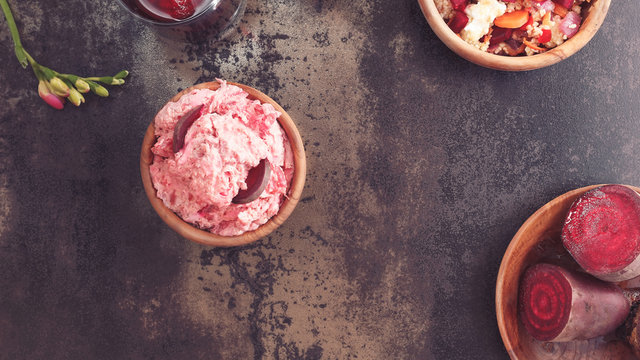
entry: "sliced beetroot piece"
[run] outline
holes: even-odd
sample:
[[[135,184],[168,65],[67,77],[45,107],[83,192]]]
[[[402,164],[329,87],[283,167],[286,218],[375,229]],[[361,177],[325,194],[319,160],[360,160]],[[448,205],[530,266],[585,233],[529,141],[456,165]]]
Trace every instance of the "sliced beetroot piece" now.
[[[504,42],[509,39],[511,39],[511,38],[513,31],[512,29],[503,28],[495,26],[494,25],[492,33],[491,34],[490,45],[495,45]]]
[[[244,204],[249,203],[257,199],[262,194],[269,182],[271,173],[270,162],[266,159],[262,159],[256,167],[250,169],[246,180],[247,188],[239,191],[237,195],[232,199],[232,203],[239,204]]]
[[[457,10],[459,10],[463,11],[466,7],[468,4],[468,0],[451,0],[452,7]]]
[[[628,187],[621,185],[605,185],[586,192],[573,203],[566,217],[561,236],[563,245],[583,269],[589,273],[605,281],[617,282],[631,279],[640,275],[640,195]]]
[[[454,17],[449,20],[448,25],[454,33],[458,34],[461,30],[462,31],[467,24],[469,20],[468,16],[462,11],[456,10],[455,13]]]
[[[562,342],[576,340],[586,340],[610,333],[623,323],[630,310],[630,304],[620,288],[613,284],[604,282],[585,274],[572,272],[555,265],[545,264],[538,264],[528,269],[522,278],[519,289],[519,311],[520,319],[531,336],[540,341]]]
[[[553,0],[553,2],[562,6],[567,9],[571,10],[572,7],[574,3],[574,0]]]
[[[203,105],[198,105],[183,115],[177,122],[174,128],[173,141],[173,148],[174,154],[181,150],[184,145],[186,133],[191,126],[201,115],[201,110],[203,107]]]

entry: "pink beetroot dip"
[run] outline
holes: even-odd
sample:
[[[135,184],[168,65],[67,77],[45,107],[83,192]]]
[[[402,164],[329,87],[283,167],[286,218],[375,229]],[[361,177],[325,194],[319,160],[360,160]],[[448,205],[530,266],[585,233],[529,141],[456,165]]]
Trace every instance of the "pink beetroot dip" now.
[[[150,170],[152,181],[159,197],[165,205],[184,220],[201,228],[222,236],[232,236],[256,229],[277,213],[283,201],[293,175],[293,156],[289,142],[277,119],[281,114],[270,104],[248,99],[248,93],[236,86],[218,80],[221,86],[218,90],[196,89],[184,95],[176,102],[168,102],[155,118],[155,134],[158,140],[152,149],[154,157]],[[248,171],[265,158],[271,163],[271,177],[267,187],[258,199],[246,204],[231,204],[232,199],[239,191],[247,187],[245,181]],[[202,114],[187,131],[183,148],[174,154],[172,149],[174,128],[181,116],[200,104],[204,104]]]

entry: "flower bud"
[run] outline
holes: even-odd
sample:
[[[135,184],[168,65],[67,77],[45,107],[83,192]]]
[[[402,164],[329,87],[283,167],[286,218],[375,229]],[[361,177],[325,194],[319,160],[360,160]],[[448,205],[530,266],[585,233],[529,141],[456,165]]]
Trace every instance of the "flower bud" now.
[[[49,85],[44,80],[40,80],[38,87],[38,92],[40,97],[49,105],[54,108],[59,110],[63,109],[64,105],[64,98],[58,96],[50,92]]]
[[[85,102],[85,100],[81,93],[77,90],[75,88],[71,88],[70,90],[70,94],[68,98],[70,102],[74,104],[75,106],[79,106],[80,104]]]
[[[122,79],[118,79],[114,78],[111,83],[111,85],[121,85],[125,83],[126,82]]]
[[[56,95],[63,97],[65,97],[69,96],[70,89],[69,88],[65,82],[61,79],[57,77],[53,77],[49,82],[50,87],[52,92]]]
[[[102,97],[108,97],[109,95],[109,93],[107,89],[100,85],[96,84],[92,89],[95,94]]]
[[[85,81],[81,79],[77,79],[75,82],[75,86],[79,92],[84,93],[86,93],[90,91],[90,87],[88,83]]]
[[[119,79],[123,79],[129,75],[129,72],[127,70],[123,70],[114,76],[114,78]]]

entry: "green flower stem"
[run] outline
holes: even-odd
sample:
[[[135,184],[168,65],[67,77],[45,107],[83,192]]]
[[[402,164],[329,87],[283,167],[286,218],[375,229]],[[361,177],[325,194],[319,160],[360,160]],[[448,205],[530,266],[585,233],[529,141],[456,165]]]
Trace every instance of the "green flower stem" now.
[[[114,76],[83,78],[76,75],[68,74],[61,74],[49,68],[39,64],[34,59],[24,48],[21,41],[18,29],[7,0],[0,0],[0,6],[10,30],[14,44],[14,52],[20,63],[25,69],[29,64],[39,82],[39,93],[45,102],[56,109],[61,110],[64,105],[64,100],[60,97],[69,97],[69,101],[78,106],[85,101],[80,92],[85,93],[92,90],[96,95],[103,97],[109,96],[108,90],[96,82],[101,82],[107,85],[122,85],[126,81],[122,80],[130,73],[124,69]]]
[[[22,45],[18,30],[13,16],[9,6],[6,0],[0,0],[0,5],[2,9],[10,30],[14,43],[14,48],[16,56],[21,65],[26,68],[29,63],[33,64],[34,60],[27,54]]]
[[[38,65],[34,58],[23,48],[21,48],[21,50],[24,54],[29,63],[33,66]],[[0,0],[1,1],[6,1],[4,0]]]

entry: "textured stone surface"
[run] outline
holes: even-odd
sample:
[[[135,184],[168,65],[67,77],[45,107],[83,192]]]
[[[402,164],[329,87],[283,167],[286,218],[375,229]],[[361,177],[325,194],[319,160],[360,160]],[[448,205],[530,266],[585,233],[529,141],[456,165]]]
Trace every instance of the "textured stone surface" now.
[[[64,72],[112,74],[125,67],[133,73],[122,88],[112,88],[108,100],[89,96],[85,105],[56,112],[38,100],[34,75],[18,66],[4,21],[0,27],[0,120],[0,358],[13,359],[194,359],[507,359],[495,321],[493,296],[500,258],[520,224],[538,207],[565,191],[590,184],[612,182],[640,185],[640,38],[628,34],[639,27],[640,9],[634,1],[614,1],[605,25],[590,44],[575,56],[551,68],[525,73],[502,73],[474,66],[449,51],[429,29],[416,1],[249,0],[239,35],[219,44],[184,45],[159,38],[153,30],[135,21],[114,1],[11,1],[27,49],[42,63]],[[231,249],[211,249],[188,242],[170,230],[155,214],[144,195],[138,171],[139,149],[146,126],[164,102],[182,88],[218,77],[254,86],[280,102],[297,123],[305,141],[309,168],[304,198],[290,219],[271,236],[246,247]]]

